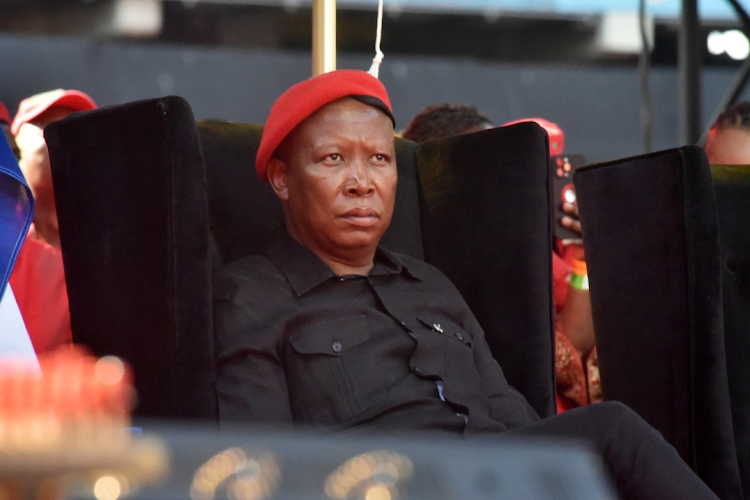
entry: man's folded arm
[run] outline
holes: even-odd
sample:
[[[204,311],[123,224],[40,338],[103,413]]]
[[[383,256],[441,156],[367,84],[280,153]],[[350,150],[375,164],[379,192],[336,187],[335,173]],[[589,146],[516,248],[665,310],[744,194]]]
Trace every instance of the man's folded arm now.
[[[238,305],[229,300],[219,300],[214,303],[214,328],[216,344],[216,361],[219,416],[220,422],[232,421],[277,426],[292,426],[293,420],[289,400],[289,394],[284,371],[277,349],[277,335],[269,326],[260,324]]]
[[[468,316],[466,323],[467,331],[471,334],[473,343],[474,361],[480,376],[483,391],[491,401],[491,417],[495,420],[502,422],[509,430],[539,420],[540,418],[521,393],[509,385],[500,366],[492,355],[481,327],[467,306]]]

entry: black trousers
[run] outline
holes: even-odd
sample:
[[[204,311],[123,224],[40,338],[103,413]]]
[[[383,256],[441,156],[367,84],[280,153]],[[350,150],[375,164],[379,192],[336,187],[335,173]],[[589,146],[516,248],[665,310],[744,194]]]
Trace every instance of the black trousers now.
[[[670,499],[693,500],[704,499],[719,500],[716,496],[682,459],[674,448],[653,428],[627,406],[616,402],[605,402],[580,408],[506,432],[502,436],[550,437],[588,441],[602,456],[621,497],[626,500],[663,500]]]

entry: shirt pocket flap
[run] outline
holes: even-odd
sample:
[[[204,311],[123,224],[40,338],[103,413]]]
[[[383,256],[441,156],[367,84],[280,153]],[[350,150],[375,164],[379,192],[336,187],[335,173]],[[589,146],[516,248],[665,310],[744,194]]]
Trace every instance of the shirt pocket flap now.
[[[431,318],[423,316],[419,316],[417,319],[427,328],[432,331],[457,340],[466,345],[471,345],[471,338],[465,330],[455,323],[445,318]]]
[[[341,356],[352,348],[369,340],[370,336],[367,326],[367,320],[365,315],[358,315],[329,320],[304,327],[303,330],[290,335],[289,340],[296,352],[303,354],[320,354],[334,356]]]

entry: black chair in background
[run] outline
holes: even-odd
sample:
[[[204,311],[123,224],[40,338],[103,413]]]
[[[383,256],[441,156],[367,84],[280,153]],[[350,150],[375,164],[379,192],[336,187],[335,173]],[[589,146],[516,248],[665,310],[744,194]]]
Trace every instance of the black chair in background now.
[[[724,323],[729,388],[736,446],[745,500],[750,499],[750,223],[750,166],[726,166],[716,165],[711,167],[717,204],[721,245],[722,280]]]
[[[485,331],[489,346],[511,385],[520,391],[542,418],[556,414],[553,323],[551,286],[552,226],[547,134],[533,122],[519,124],[421,144],[416,148],[416,161],[426,202],[423,226],[425,260],[443,271],[458,288]]]
[[[216,419],[211,318],[210,268],[261,250],[266,233],[282,221],[280,206],[268,185],[256,178],[254,164],[261,127],[217,122],[195,123],[189,106],[182,98],[166,97],[77,114],[49,126],[45,132],[50,152],[75,342],[87,345],[98,355],[113,354],[123,356],[134,368],[140,404],[136,412],[139,416]],[[552,322],[550,201],[546,133],[535,124],[523,124],[418,146],[408,141],[397,140],[399,183],[393,222],[382,243],[391,250],[426,259],[441,268],[456,283],[486,331],[487,338],[510,383],[522,392],[541,416],[554,414],[554,367]]]
[[[731,413],[724,340],[724,319],[719,234],[716,203],[709,165],[701,148],[687,147],[581,168],[574,174],[589,272],[592,305],[604,399],[624,402],[660,431],[711,488],[724,500],[742,498]]]
[[[216,405],[213,358],[207,193],[200,143],[190,108],[182,99],[168,98],[147,103],[135,103],[78,115],[46,127],[45,134],[50,153],[74,341],[87,346],[97,355],[118,355],[133,365],[138,401],[136,416],[216,419]]]

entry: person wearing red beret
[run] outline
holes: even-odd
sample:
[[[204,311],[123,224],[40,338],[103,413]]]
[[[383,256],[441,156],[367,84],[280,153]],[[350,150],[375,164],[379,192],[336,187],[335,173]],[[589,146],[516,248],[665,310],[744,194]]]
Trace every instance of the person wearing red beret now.
[[[312,426],[330,431],[417,432],[496,442],[515,436],[586,440],[600,453],[623,499],[717,499],[713,492],[699,479],[660,434],[623,404],[610,402],[592,405],[540,420],[523,396],[507,384],[501,368],[491,355],[482,330],[458,291],[441,272],[424,262],[388,251],[378,244],[392,217],[397,181],[393,116],[386,89],[377,79],[362,71],[342,70],[315,77],[292,87],[277,100],[268,117],[256,158],[256,173],[271,186],[282,204],[286,224],[269,242],[264,254],[245,257],[218,270],[214,280],[214,329],[219,418],[221,423],[239,422],[294,427]]]
[[[44,127],[75,112],[96,109],[96,103],[84,93],[73,90],[55,90],[30,97],[22,101],[11,126],[20,153],[19,166],[33,194],[36,205],[32,227],[19,254],[9,281],[14,292],[22,316],[36,353],[41,354],[72,342],[70,318],[54,196],[48,150],[43,135]]]

